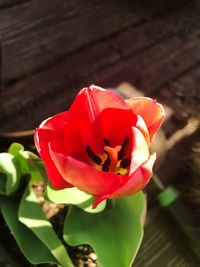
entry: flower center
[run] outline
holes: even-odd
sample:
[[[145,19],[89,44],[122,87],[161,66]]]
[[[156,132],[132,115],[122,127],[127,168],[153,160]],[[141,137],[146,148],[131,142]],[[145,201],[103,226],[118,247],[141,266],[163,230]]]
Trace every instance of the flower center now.
[[[128,147],[129,141],[129,137],[126,137],[122,145],[118,145],[114,147],[111,147],[109,140],[105,139],[103,139],[105,145],[104,147],[104,151],[103,155],[99,156],[93,152],[93,151],[89,145],[86,146],[86,151],[90,159],[92,159],[93,163],[95,163],[95,169],[100,170],[108,172],[112,172],[119,175],[126,175],[128,172],[128,168],[131,162],[130,158],[126,157],[125,158]]]

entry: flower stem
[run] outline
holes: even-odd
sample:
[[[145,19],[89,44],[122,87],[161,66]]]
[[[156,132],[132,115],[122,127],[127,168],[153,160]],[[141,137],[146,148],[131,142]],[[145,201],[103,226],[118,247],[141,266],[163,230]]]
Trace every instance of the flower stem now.
[[[161,191],[165,189],[165,187],[162,182],[162,181],[158,178],[159,177],[154,174],[152,178],[152,180],[159,190],[161,190]]]

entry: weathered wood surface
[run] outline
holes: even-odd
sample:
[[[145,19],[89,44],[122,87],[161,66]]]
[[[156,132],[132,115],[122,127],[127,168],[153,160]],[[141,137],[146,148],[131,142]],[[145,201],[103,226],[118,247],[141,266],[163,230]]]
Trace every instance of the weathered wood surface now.
[[[164,210],[159,209],[158,207],[154,206],[149,210],[144,230],[144,239],[142,243],[141,247],[134,263],[132,267],[190,267],[198,267],[199,263],[191,251],[186,241],[179,228],[173,220],[173,218]]]
[[[125,27],[140,22],[143,18],[132,13],[133,9],[122,1],[99,1],[95,0],[85,1],[77,0],[73,1],[53,0],[51,2],[42,0],[36,0],[24,4],[14,9],[4,10],[1,15],[0,33],[2,36],[2,43],[4,72],[3,76],[5,80],[16,79],[30,73],[41,69],[50,64],[55,64],[61,58],[68,53],[80,48],[93,42],[100,38],[104,38],[113,33],[119,31]],[[16,65],[21,66],[16,69]]]
[[[83,86],[92,83],[96,83],[106,87],[112,87],[123,81],[128,81],[142,89],[147,94],[151,95],[171,84],[171,91],[176,90],[172,85],[188,83],[184,80],[192,80],[191,84],[196,86],[199,75],[195,74],[191,76],[186,74],[195,68],[197,74],[200,60],[200,4],[193,0],[161,1],[156,0],[146,1],[101,1],[97,0],[84,2],[80,0],[72,1],[62,1],[57,0],[49,1],[36,0],[26,2],[0,10],[1,64],[1,106],[0,121],[2,129],[7,130],[24,129],[34,127],[44,118],[60,111],[67,109],[75,94]]]
[[[26,1],[30,1],[28,0],[0,0],[0,8],[7,8],[11,6],[12,6],[22,3]]]

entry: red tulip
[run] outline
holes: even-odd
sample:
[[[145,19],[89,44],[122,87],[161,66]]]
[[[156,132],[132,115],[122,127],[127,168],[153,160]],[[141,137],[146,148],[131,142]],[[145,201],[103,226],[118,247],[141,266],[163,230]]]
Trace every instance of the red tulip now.
[[[53,186],[57,189],[61,189],[74,186],[87,193],[92,194],[95,198],[93,205],[94,208],[102,201],[108,198],[116,198],[129,195],[135,193],[144,188],[149,181],[152,175],[152,167],[156,158],[155,153],[150,156],[149,146],[155,133],[159,129],[164,117],[163,107],[154,100],[144,97],[133,98],[125,101],[118,95],[110,91],[92,85],[81,90],[70,107],[69,111],[64,112],[47,119],[36,129],[35,136],[35,143],[39,153],[45,163],[48,176]]]

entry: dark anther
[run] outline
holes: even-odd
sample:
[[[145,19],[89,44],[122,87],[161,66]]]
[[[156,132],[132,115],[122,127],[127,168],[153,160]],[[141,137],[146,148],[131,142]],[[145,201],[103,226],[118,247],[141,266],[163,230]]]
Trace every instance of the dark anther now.
[[[121,160],[120,165],[122,168],[126,168],[130,165],[131,161],[130,158],[125,158]]]
[[[89,145],[86,146],[86,151],[88,155],[96,164],[101,165],[102,161],[101,158],[92,151]]]
[[[106,173],[109,169],[110,162],[111,164],[109,153],[107,157],[107,158],[103,164],[102,169],[102,171],[106,171]]]
[[[120,160],[125,156],[126,150],[128,146],[129,141],[129,137],[126,137],[118,154],[118,160]]]
[[[110,143],[108,139],[104,138],[103,141],[106,146],[110,146]]]

